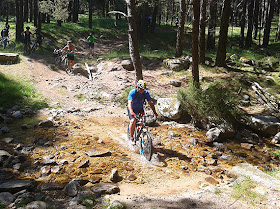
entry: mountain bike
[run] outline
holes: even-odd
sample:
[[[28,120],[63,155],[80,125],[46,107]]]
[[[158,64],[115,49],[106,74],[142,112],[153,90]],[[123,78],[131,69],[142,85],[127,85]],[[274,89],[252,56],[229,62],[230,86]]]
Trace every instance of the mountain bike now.
[[[35,52],[37,47],[39,46],[39,42],[37,40],[35,41],[34,41],[31,48],[31,52],[34,53]]]
[[[0,44],[1,49],[3,46],[5,50],[6,48],[12,50],[14,50],[16,45],[16,44],[15,42],[8,39],[8,37],[3,37],[2,39],[1,37]]]
[[[149,162],[151,160],[153,149],[152,142],[152,138],[149,133],[148,128],[148,126],[146,126],[146,118],[147,116],[140,113],[139,112],[136,116],[136,122],[134,134],[132,141],[135,145],[138,140],[140,143],[140,154],[146,158]],[[127,134],[128,139],[130,139],[129,126],[129,124],[128,123]]]
[[[32,52],[31,51],[30,41],[27,41],[24,52],[27,56],[28,55]]]
[[[63,54],[61,50],[59,49],[54,49],[53,54],[55,61],[56,64],[59,65],[68,66],[68,64],[67,55]]]

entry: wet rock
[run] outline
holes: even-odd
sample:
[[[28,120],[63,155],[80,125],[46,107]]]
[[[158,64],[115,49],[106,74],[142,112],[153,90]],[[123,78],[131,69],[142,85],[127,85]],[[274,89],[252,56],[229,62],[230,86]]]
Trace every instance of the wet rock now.
[[[6,126],[4,126],[0,128],[0,130],[3,134],[11,132],[10,131],[10,129]]]
[[[31,180],[16,180],[14,181],[8,181],[4,183],[0,184],[0,192],[6,192],[15,193],[25,189],[28,190],[33,190],[36,182],[35,182]]]
[[[111,152],[109,150],[105,149],[92,149],[94,150],[85,151],[85,154],[89,156],[90,157],[97,157],[110,156],[111,154]]]
[[[40,169],[41,175],[46,176],[50,174],[51,172],[50,168],[51,170],[50,166],[44,166]]]
[[[230,160],[231,156],[226,154],[222,154],[219,158],[219,159],[226,160]]]
[[[63,186],[59,185],[60,184],[50,183],[46,183],[48,184],[43,184],[41,187],[41,191],[47,191],[62,190],[63,188]]]
[[[207,139],[209,139],[211,141],[219,141],[225,138],[231,138],[235,135],[235,131],[231,125],[225,123],[213,128],[209,129],[206,134]]]
[[[87,160],[83,162],[77,167],[80,168],[84,168],[89,167],[89,160]]]
[[[1,192],[0,195],[0,203],[5,204],[3,205],[8,205],[14,202],[15,198],[15,196],[8,192]]]
[[[78,181],[77,180],[73,180],[67,184],[64,189],[66,194],[71,197],[75,197],[78,193],[78,191],[79,191],[81,187]]]
[[[180,133],[172,131],[169,131],[168,134],[170,137],[180,137],[181,136]]]
[[[57,164],[56,160],[52,159],[46,159],[40,162],[42,163],[40,164],[45,165],[57,165]]]
[[[159,98],[157,101],[157,106],[160,114],[165,117],[169,118],[173,120],[176,120],[180,118],[181,116],[180,105],[180,101],[175,98]]]
[[[51,172],[56,174],[60,172],[59,171],[62,169],[58,166],[54,166],[51,168]]]
[[[114,168],[111,173],[110,180],[111,181],[114,183],[117,183],[119,181],[120,177],[118,173],[118,169],[116,168]]]
[[[91,189],[96,195],[100,195],[100,196],[104,194],[115,194],[120,192],[120,188],[117,186],[112,184],[106,183],[102,183],[98,184],[92,187]]]
[[[22,111],[17,111],[13,113],[12,116],[13,118],[18,119],[22,118],[23,116],[21,112]]]
[[[274,144],[278,144],[280,141],[280,132],[278,132],[273,138],[271,142]]]
[[[69,164],[70,163],[66,160],[62,160],[58,163],[62,166]]]
[[[188,139],[187,142],[192,145],[195,146],[197,145],[198,141],[198,139],[196,138],[190,138],[192,139]]]
[[[89,183],[90,182],[93,184],[99,183],[102,179],[101,177],[92,177],[89,179]]]
[[[2,141],[9,144],[10,143],[15,139],[11,138],[5,138],[3,139],[2,140]]]
[[[49,143],[49,139],[45,138],[40,138],[42,139],[36,139],[32,142],[35,144],[41,146],[45,146]]]
[[[241,143],[241,147],[246,149],[249,150],[255,146],[253,144],[245,143]]]
[[[7,158],[11,156],[12,155],[7,152],[8,151],[2,150],[0,150],[0,157],[3,158],[1,157]]]
[[[47,209],[47,204],[45,202],[41,201],[33,201],[33,202],[26,204],[28,205],[24,208],[29,209]]]
[[[131,174],[126,177],[126,179],[130,181],[133,181],[137,179],[137,177],[135,175]]]
[[[206,176],[205,181],[215,186],[220,183],[212,177],[207,177]]]
[[[43,120],[45,121],[40,121],[38,125],[40,127],[46,127],[47,128],[55,126],[54,125],[52,121],[50,120]]]

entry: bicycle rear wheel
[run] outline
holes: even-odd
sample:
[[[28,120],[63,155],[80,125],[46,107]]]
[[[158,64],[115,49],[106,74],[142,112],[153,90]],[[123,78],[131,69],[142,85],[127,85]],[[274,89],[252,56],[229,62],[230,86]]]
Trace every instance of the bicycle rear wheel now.
[[[152,145],[152,139],[149,133],[147,132],[143,132],[141,136],[140,137],[140,154],[142,155],[149,161],[151,160],[153,148]]]

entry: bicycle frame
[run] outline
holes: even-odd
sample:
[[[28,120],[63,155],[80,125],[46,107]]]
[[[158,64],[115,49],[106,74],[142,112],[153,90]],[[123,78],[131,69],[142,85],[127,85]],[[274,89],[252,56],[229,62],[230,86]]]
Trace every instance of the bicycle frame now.
[[[136,116],[136,120],[135,131],[137,135],[136,136],[135,141],[137,141],[142,133],[143,129],[148,127],[145,126],[145,115],[139,114]],[[137,127],[140,126],[140,130],[138,132]]]

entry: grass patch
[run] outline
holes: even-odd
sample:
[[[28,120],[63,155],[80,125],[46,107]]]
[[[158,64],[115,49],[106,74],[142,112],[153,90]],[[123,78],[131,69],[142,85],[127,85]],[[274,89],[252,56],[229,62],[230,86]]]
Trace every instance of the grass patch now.
[[[123,107],[125,107],[126,106],[129,93],[133,88],[132,86],[128,87],[124,90],[124,91],[122,95],[116,98],[116,101],[120,103],[122,106]]]
[[[93,208],[94,205],[96,205],[96,201],[94,197],[89,195],[86,196],[82,198],[81,199],[82,205],[83,205],[87,206],[85,207],[89,209]]]
[[[33,86],[26,82],[22,81],[23,82],[16,81],[12,79],[5,76],[4,74],[0,73],[0,107],[3,108],[9,108],[15,105],[20,105],[31,106],[32,109],[39,109],[45,107],[47,107],[47,103],[43,100],[42,96],[37,93],[35,88]]]
[[[232,195],[234,198],[244,200],[254,205],[260,204],[265,198],[264,196],[254,191],[254,190],[256,187],[256,186],[250,178],[246,178],[245,181],[246,182],[239,183],[234,185],[234,189],[233,193],[235,193]]]

